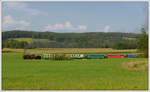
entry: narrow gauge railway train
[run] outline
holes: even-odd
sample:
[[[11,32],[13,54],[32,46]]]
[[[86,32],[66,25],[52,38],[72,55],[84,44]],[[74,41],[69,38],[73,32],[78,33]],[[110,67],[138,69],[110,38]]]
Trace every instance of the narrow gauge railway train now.
[[[72,59],[100,59],[109,58],[107,59],[112,58],[137,58],[137,55],[133,54],[128,54],[124,55],[118,54],[110,54],[106,55],[102,54],[63,54],[63,55],[71,58]],[[55,56],[59,54],[44,54],[42,55],[24,55],[23,58],[26,59],[54,59]]]

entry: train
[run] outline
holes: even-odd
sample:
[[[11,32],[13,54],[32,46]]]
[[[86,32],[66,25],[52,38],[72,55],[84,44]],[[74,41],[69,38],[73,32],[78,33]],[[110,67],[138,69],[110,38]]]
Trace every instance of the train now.
[[[41,55],[24,55],[23,58],[26,59],[55,59],[53,58],[57,56],[60,55],[58,56],[70,57],[70,59],[102,59],[109,58],[107,59],[112,58],[137,58],[137,55],[135,54],[106,54],[108,55],[100,54],[43,54]]]

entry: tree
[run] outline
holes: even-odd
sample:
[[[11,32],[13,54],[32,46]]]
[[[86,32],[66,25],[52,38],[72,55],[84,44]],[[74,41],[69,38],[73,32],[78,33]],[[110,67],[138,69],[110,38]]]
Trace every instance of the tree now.
[[[136,43],[132,42],[127,41],[129,42],[121,42],[113,43],[115,44],[111,47],[114,49],[136,49],[137,46]]]
[[[144,57],[148,57],[148,34],[144,28],[141,29],[142,34],[137,37],[137,48],[139,51],[144,53]]]

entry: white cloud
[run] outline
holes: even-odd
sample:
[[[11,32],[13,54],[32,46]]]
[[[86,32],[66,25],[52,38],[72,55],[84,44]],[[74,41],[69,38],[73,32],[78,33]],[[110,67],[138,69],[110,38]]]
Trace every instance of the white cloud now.
[[[9,25],[14,23],[14,19],[10,16],[5,16],[4,19],[4,24]]]
[[[68,28],[72,28],[72,26],[70,22],[68,20],[65,25],[67,29]]]
[[[55,29],[53,30],[59,30],[64,29],[64,28],[63,24],[55,24],[54,27],[51,27]]]
[[[104,27],[104,32],[109,32],[110,28],[110,26],[108,25]]]
[[[86,30],[87,28],[88,27],[84,25],[80,25],[77,27],[81,30]]]
[[[6,2],[8,3],[4,3],[4,10],[8,9],[9,10],[15,10],[20,12],[24,12],[24,13],[29,15],[33,15],[46,14],[45,12],[42,12],[36,9],[30,8],[29,8],[28,4],[21,2],[17,3],[19,2]]]
[[[3,27],[4,29],[13,28],[18,29],[22,29],[28,26],[30,26],[30,23],[24,20],[16,20],[12,18],[14,17],[7,15],[9,16],[5,16],[3,22]]]
[[[45,26],[44,31],[53,31],[66,30],[72,31],[75,30],[86,30],[87,28],[87,26],[83,25],[79,25],[75,26],[73,25],[68,21],[64,24],[53,24],[55,25],[47,24],[49,25]]]

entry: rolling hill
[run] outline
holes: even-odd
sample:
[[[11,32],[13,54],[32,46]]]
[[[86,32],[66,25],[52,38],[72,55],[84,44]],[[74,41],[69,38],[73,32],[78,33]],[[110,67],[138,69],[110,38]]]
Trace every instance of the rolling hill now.
[[[136,37],[140,34],[128,33],[110,32],[106,33],[102,32],[98,32],[80,33],[61,33],[47,32],[43,32],[27,31],[17,30],[14,30],[10,31],[2,32],[2,37],[3,41],[6,41],[11,39],[19,41],[23,41],[32,42],[30,41],[34,42],[31,44],[38,45],[38,47],[43,47],[58,48],[92,48],[107,48],[112,47],[112,45],[118,42],[125,42],[136,43]],[[42,45],[44,46],[39,46]]]

